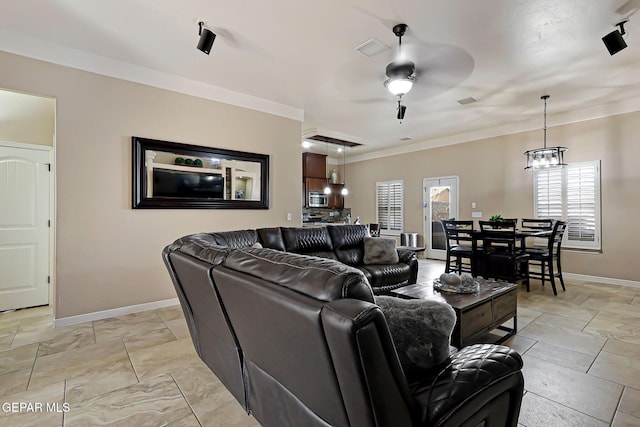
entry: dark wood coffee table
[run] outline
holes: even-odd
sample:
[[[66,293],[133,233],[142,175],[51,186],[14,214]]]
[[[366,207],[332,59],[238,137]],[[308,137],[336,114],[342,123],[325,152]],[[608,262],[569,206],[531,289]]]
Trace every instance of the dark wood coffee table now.
[[[517,284],[502,281],[488,280],[477,278],[481,288],[478,292],[470,294],[463,294],[440,291],[434,289],[432,280],[424,283],[405,286],[391,291],[392,295],[408,299],[427,299],[443,301],[448,303],[454,308],[457,319],[451,342],[454,346],[461,347],[476,342],[491,331],[497,329],[508,332],[493,343],[500,343],[514,335],[517,330]],[[513,328],[503,326],[509,319],[513,319]]]

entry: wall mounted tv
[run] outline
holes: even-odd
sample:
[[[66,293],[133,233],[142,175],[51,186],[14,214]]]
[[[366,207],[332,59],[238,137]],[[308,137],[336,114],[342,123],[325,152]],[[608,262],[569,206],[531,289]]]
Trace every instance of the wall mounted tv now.
[[[206,173],[193,173],[154,169],[153,172],[153,197],[182,197],[212,199],[224,199],[224,179],[222,175]]]

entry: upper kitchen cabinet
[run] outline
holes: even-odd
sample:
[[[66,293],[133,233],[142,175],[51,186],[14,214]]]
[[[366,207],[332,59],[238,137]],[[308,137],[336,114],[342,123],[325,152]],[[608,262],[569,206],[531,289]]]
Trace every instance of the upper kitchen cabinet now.
[[[326,167],[326,155],[307,152],[303,153],[303,178],[320,178],[325,179],[327,178]]]

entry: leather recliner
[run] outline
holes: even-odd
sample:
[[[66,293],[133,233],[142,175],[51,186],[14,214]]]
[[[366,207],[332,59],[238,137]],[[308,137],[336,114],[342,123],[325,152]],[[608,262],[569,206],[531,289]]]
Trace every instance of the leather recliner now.
[[[246,248],[234,249],[218,245],[216,237],[204,234],[185,237],[164,249],[163,257],[179,297],[197,352],[243,407],[264,426],[478,426],[516,426],[523,391],[522,360],[516,352],[506,347],[493,345],[477,345],[466,347],[451,356],[448,362],[417,377],[407,378],[402,369],[383,313],[375,303],[372,290],[362,271],[333,260],[267,249]],[[233,239],[243,240],[247,233],[233,234]]]

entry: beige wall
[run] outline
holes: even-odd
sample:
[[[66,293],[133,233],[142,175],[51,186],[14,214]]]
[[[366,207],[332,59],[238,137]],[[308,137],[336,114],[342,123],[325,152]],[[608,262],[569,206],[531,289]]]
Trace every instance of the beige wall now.
[[[0,89],[0,141],[5,141],[49,146],[53,146],[55,119],[55,100],[51,98],[36,96]]]
[[[523,170],[525,164],[524,151],[540,147],[542,143],[542,130],[538,130],[379,159],[349,164],[347,173],[350,189],[346,202],[354,217],[359,215],[363,222],[375,222],[375,181],[403,179],[405,186],[405,230],[423,234],[422,209],[422,183],[424,178],[457,175],[460,179],[460,219],[471,219],[471,202],[477,202],[476,211],[482,211],[484,220],[496,212],[506,217],[531,217],[533,213],[533,181],[531,172]],[[563,253],[563,271],[571,273],[636,281],[640,281],[640,271],[635,264],[640,233],[636,218],[640,210],[640,144],[638,140],[640,133],[640,112],[549,128],[548,133],[548,146],[561,145],[569,148],[564,159],[569,162],[601,160],[602,232],[602,253],[570,251]]]
[[[0,52],[0,87],[56,98],[57,112],[56,163],[57,195],[56,297],[55,317],[59,318],[137,304],[174,298],[175,293],[161,258],[161,249],[182,235],[204,231],[292,225],[300,225],[300,179],[290,179],[295,176],[301,177],[301,122],[71,69]],[[266,210],[131,210],[131,136],[135,136],[261,153],[270,155],[270,208]],[[294,222],[286,222],[287,212],[293,213]]]

